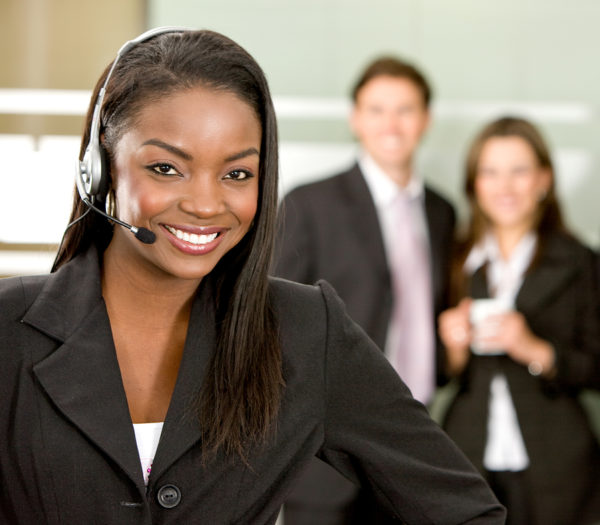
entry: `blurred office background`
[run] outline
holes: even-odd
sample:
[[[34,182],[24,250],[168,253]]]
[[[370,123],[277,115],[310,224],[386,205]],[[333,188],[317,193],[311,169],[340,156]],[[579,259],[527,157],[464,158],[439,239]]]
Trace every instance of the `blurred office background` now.
[[[280,122],[282,194],[296,185],[346,167],[354,158],[355,146],[346,124],[349,89],[362,65],[380,53],[397,53],[417,63],[427,74],[435,89],[434,120],[419,157],[419,171],[464,211],[461,195],[462,161],[469,140],[482,123],[503,113],[526,115],[542,127],[555,153],[559,191],[569,224],[582,239],[597,248],[600,243],[600,215],[597,204],[600,193],[600,70],[597,66],[599,43],[600,3],[594,0],[507,0],[502,3],[473,0],[245,0],[63,0],[0,0],[0,47],[3,51],[0,77],[0,276],[47,271],[67,220],[72,194],[73,174],[83,120],[93,83],[124,42],[159,24],[219,30],[245,46],[262,65],[270,81]]]

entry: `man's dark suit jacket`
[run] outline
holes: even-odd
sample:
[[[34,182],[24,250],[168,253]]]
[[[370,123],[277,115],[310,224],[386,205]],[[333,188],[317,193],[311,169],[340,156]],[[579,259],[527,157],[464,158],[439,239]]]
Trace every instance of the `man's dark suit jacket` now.
[[[245,461],[219,454],[203,463],[202,431],[190,403],[199,390],[216,346],[215,296],[207,276],[194,300],[182,360],[147,487],[144,483],[137,447],[101,287],[100,267],[96,250],[91,249],[49,276],[0,279],[0,521],[1,525],[91,525],[274,524],[287,490],[315,453],[347,475],[373,487],[404,522],[415,523],[459,523],[500,525],[505,513],[473,466],[413,399],[382,354],[347,315],[330,285],[307,286],[272,278],[269,283],[270,302],[279,324],[285,386],[276,425],[266,442],[250,446]],[[376,388],[370,377],[377,376],[383,388]]]
[[[525,367],[505,356],[487,356],[471,355],[469,363],[460,378],[460,388],[445,417],[444,428],[482,472],[486,436],[490,382],[495,374],[502,373],[507,379],[530,462],[527,478],[531,491],[529,499],[535,511],[535,524],[565,525],[595,523],[600,519],[600,450],[579,396],[583,388],[600,389],[600,343],[599,302],[593,255],[588,249],[566,235],[553,234],[543,242],[540,255],[526,274],[516,299],[516,309],[523,314],[532,332],[553,345],[556,355],[556,376],[551,379],[532,376]],[[476,299],[489,297],[485,271],[482,267],[470,279],[470,296]]]
[[[323,278],[331,284],[345,303],[350,316],[360,325],[380,348],[384,347],[393,304],[393,297],[390,272],[377,212],[370,191],[358,165],[354,165],[351,169],[335,176],[294,189],[284,198],[280,211],[280,227],[276,255],[275,274],[288,279],[309,284]],[[424,207],[430,244],[435,316],[447,307],[446,296],[449,275],[449,260],[455,225],[455,214],[451,204],[426,186],[424,197]],[[365,494],[356,499],[356,489],[330,469],[316,461],[291,496],[289,510],[293,502],[335,507],[353,506],[348,512],[358,516],[357,507],[370,509],[371,505],[363,501]],[[354,520],[359,523],[372,518],[371,510],[365,510],[364,518]],[[441,378],[441,365],[438,358],[438,379]],[[292,525],[296,522],[286,513],[288,520]],[[340,518],[339,523],[348,523],[347,519]]]

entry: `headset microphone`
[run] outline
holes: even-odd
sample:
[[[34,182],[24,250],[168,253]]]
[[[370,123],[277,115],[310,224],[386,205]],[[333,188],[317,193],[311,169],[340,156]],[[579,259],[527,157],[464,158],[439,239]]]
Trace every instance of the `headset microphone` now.
[[[120,220],[115,217],[104,212],[92,204],[88,198],[82,198],[83,202],[92,210],[123,227],[131,231],[138,240],[145,244],[152,244],[156,241],[156,237],[155,233],[148,229],[143,227],[137,227]]]

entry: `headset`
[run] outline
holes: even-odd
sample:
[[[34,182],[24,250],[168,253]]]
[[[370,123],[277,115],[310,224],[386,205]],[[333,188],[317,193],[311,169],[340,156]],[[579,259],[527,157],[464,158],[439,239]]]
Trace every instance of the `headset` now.
[[[76,176],[76,184],[79,195],[88,208],[131,231],[137,239],[146,244],[151,244],[155,242],[156,236],[153,232],[145,228],[132,226],[103,211],[94,205],[97,200],[103,203],[108,187],[108,175],[107,171],[108,161],[100,139],[101,115],[102,106],[106,88],[120,58],[135,46],[159,35],[169,33],[179,33],[190,30],[185,27],[165,26],[152,29],[125,43],[119,50],[96,98],[90,129],[89,141],[81,161],[77,159]]]

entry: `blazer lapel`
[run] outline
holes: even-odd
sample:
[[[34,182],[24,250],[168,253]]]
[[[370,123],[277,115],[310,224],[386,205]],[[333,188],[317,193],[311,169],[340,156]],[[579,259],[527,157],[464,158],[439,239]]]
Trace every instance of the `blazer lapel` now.
[[[551,237],[543,248],[542,255],[538,263],[526,274],[516,300],[517,308],[521,311],[530,315],[535,314],[560,290],[565,288],[573,278],[576,272],[576,267],[569,258],[567,250],[563,250],[560,244],[560,239]]]
[[[563,249],[559,238],[551,237],[543,248],[542,254],[537,264],[526,274],[516,299],[516,309],[530,315],[540,310],[554,294],[568,285],[575,274],[576,268],[569,259],[567,255],[568,251]],[[485,298],[489,296],[487,285],[485,265],[475,272],[471,278],[470,290],[473,298]]]
[[[60,412],[117,464],[139,488],[141,492],[145,491],[136,442],[116,354],[106,307],[101,295],[100,275],[96,249],[91,250],[49,277],[47,284],[22,321],[62,344],[34,365],[33,371],[43,388]],[[183,357],[152,469],[152,479],[156,479],[201,439],[201,430],[191,403],[198,394],[216,344],[215,317],[211,285],[206,278],[194,301]]]
[[[213,301],[212,286],[205,279],[194,301],[182,361],[180,365],[177,381],[169,407],[155,458],[152,467],[152,479],[158,479],[172,464],[201,439],[201,429],[192,403],[198,396],[207,370],[216,345],[215,317]]]
[[[432,278],[432,285],[434,296],[437,297],[437,291],[442,289],[443,285],[440,278],[443,274],[441,266],[443,262],[445,262],[440,250],[443,244],[441,237],[442,230],[436,224],[436,208],[432,205],[431,200],[428,196],[429,189],[425,188],[424,199],[424,208],[428,234],[429,238],[430,260],[430,271]]]
[[[101,293],[98,257],[95,249],[91,249],[74,263],[69,264],[55,274],[51,275],[45,288],[25,316],[23,321],[63,344],[33,366],[33,371],[42,386],[57,408],[83,433],[118,464],[135,483],[143,487],[143,481],[135,439],[113,342],[109,320]]]
[[[103,302],[99,302],[97,306],[69,339],[47,358],[35,365],[33,370],[45,391],[63,414],[121,467],[126,474],[137,484],[143,485],[143,481],[135,437],[113,343],[107,314]]]
[[[373,269],[381,273],[389,283],[390,278],[383,238],[378,216],[369,188],[357,164],[348,172],[348,176],[344,181],[344,185],[341,190],[350,211],[350,215],[353,219],[351,225],[364,248],[364,256],[371,259]]]
[[[487,284],[486,269],[486,265],[483,265],[475,271],[471,278],[470,283],[470,294],[473,299],[483,299],[489,297],[489,293]]]

